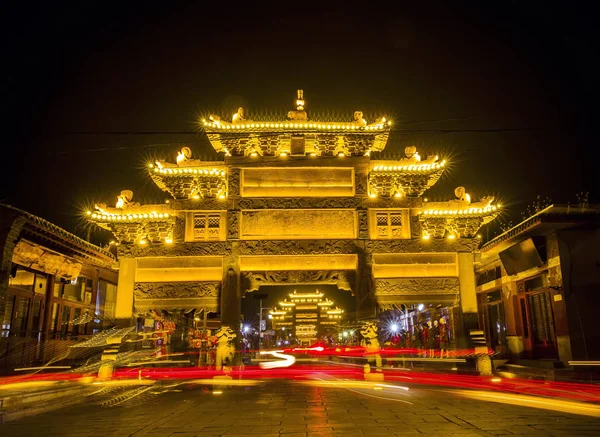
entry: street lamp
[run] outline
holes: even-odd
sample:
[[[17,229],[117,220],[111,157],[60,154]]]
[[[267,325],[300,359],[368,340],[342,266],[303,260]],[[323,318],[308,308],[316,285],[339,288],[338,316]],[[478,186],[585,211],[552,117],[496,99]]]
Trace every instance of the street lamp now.
[[[398,328],[399,328],[397,324],[396,323],[392,323],[394,324],[391,324],[390,328],[393,333],[394,333],[398,332]]]

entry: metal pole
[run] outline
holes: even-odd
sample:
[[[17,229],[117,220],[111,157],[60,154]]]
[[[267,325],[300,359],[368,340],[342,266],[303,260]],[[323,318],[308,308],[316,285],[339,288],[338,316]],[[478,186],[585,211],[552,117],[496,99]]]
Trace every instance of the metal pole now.
[[[262,336],[262,299],[260,299],[259,302],[260,302],[259,319],[259,338],[258,347],[259,357],[260,355],[261,344]]]
[[[206,331],[207,323],[207,314],[208,312],[205,307],[203,310],[203,326],[200,343],[201,347],[200,349],[202,358],[201,361],[203,366],[208,365],[207,353],[208,355],[208,347]]]

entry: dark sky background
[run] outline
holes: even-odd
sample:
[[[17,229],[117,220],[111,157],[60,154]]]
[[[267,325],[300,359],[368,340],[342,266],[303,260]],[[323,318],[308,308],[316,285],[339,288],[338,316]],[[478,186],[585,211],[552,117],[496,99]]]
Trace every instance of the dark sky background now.
[[[423,154],[435,153],[448,157],[451,166],[445,177],[426,195],[431,199],[451,199],[455,186],[464,185],[474,199],[493,193],[508,207],[503,220],[519,221],[521,212],[538,194],[559,203],[574,202],[576,193],[589,190],[592,201],[599,201],[595,154],[598,59],[592,11],[581,5],[551,6],[541,1],[465,2],[453,6],[436,2],[361,2],[343,1],[258,3],[208,2],[123,2],[116,7],[109,2],[88,1],[79,3],[31,2],[3,7],[4,58],[9,61],[3,66],[4,136],[0,200],[31,212],[83,236],[79,214],[94,201],[114,202],[121,189],[132,189],[137,202],[163,201],[166,197],[145,175],[144,164],[154,157],[173,158],[181,144],[189,144],[197,158],[218,159],[201,133],[179,134],[175,132],[196,132],[198,115],[214,111],[229,115],[242,103],[249,118],[291,110],[296,88],[304,88],[309,114],[335,115],[350,121],[354,110],[363,110],[367,116],[389,115],[396,124],[385,153],[398,158],[406,145],[417,145]],[[145,132],[174,132],[169,134],[141,134]]]

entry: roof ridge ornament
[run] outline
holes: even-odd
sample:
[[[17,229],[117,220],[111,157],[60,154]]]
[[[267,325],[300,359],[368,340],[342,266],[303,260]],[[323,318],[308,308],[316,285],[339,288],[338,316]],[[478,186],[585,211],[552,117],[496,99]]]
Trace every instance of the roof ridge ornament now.
[[[236,113],[233,114],[232,119],[232,124],[237,124],[241,123],[246,122],[245,116],[244,115],[244,111],[243,107],[239,107]],[[210,116],[213,117],[215,116]]]
[[[355,111],[354,114],[354,119],[353,123],[359,126],[365,126],[368,124],[366,120],[363,117],[363,112],[361,111]]]
[[[296,101],[297,109],[299,111],[303,111],[304,109],[305,102],[303,96],[303,90],[299,89],[297,91],[297,95],[298,97]]]
[[[306,111],[304,110],[305,102],[303,95],[303,90],[297,89],[296,111],[292,111],[288,112],[287,116],[289,120],[303,121],[307,121],[308,117]]]

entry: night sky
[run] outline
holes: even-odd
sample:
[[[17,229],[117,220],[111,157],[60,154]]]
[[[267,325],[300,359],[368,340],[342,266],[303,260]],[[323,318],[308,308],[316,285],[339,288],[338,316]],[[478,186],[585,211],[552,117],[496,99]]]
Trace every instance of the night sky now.
[[[4,147],[0,200],[39,215],[73,232],[86,236],[78,215],[95,200],[113,203],[120,190],[133,189],[136,202],[161,202],[167,197],[146,178],[144,165],[155,157],[173,160],[180,145],[190,145],[196,158],[219,159],[197,127],[198,115],[216,111],[228,116],[242,103],[250,119],[263,114],[284,114],[292,108],[296,88],[304,89],[309,117],[321,114],[351,121],[354,110],[362,110],[369,119],[385,114],[396,122],[385,155],[398,158],[406,145],[417,145],[422,155],[437,153],[449,159],[451,171],[426,195],[431,199],[450,200],[455,186],[464,185],[474,200],[493,193],[507,206],[506,221],[518,222],[522,211],[538,194],[560,203],[575,202],[576,192],[589,191],[594,202],[599,194],[594,155],[598,143],[595,119],[598,50],[594,45],[593,13],[580,5],[556,7],[540,1],[516,2],[466,2],[451,6],[430,2],[421,7],[415,2],[274,2],[264,6],[254,1],[240,7],[234,2],[128,2],[115,8],[109,2],[90,1],[58,7],[55,2],[28,2],[2,12],[6,63],[3,69]],[[101,233],[93,239],[102,243]]]

